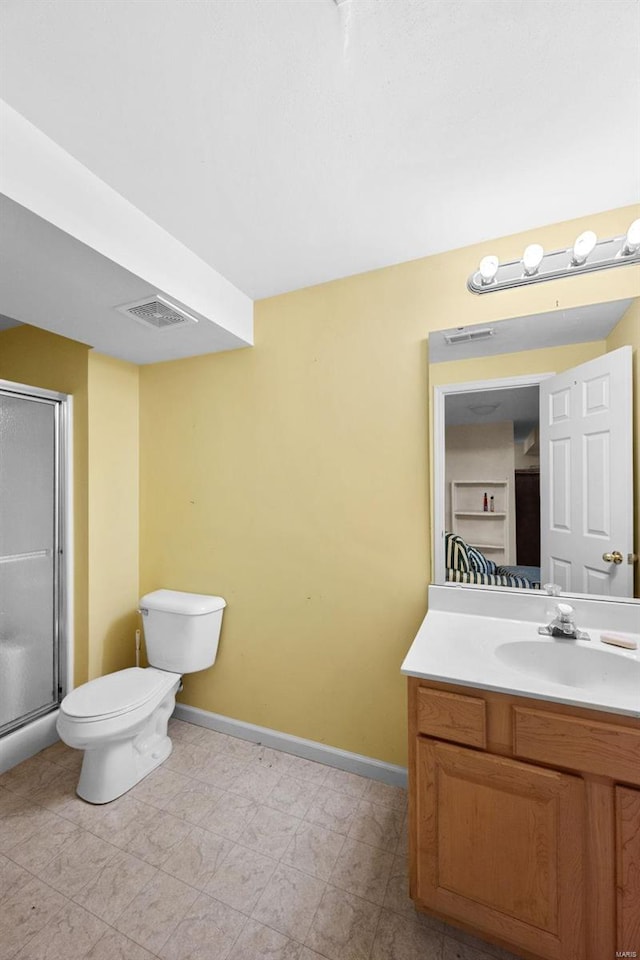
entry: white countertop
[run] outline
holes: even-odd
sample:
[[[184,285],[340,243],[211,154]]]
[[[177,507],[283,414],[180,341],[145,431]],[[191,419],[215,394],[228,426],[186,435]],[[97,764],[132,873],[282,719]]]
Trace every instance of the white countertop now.
[[[542,637],[537,632],[538,626],[546,622],[545,609],[557,602],[556,598],[540,596],[532,603],[519,604],[511,596],[503,608],[494,594],[493,602],[472,592],[451,593],[444,587],[431,587],[429,595],[429,610],[402,664],[402,673],[420,678],[512,694],[626,715],[640,717],[640,682],[636,683],[635,671],[640,669],[640,650],[629,651],[602,643],[599,636],[609,622],[610,630],[640,642],[640,634],[626,628],[640,625],[640,605],[626,605],[626,610],[614,610],[607,618],[608,601],[576,601],[570,598],[560,598],[576,607],[578,628],[587,631],[592,639],[573,641]],[[553,671],[554,652],[549,647],[563,645],[560,657],[570,659],[575,648],[587,647],[587,652],[575,651],[582,661],[577,684],[557,683],[543,674]],[[533,653],[530,670],[510,665],[503,657],[504,645],[528,641],[528,653]],[[517,619],[500,616],[501,611],[512,614],[520,605],[528,619]],[[628,670],[622,665],[634,661]]]

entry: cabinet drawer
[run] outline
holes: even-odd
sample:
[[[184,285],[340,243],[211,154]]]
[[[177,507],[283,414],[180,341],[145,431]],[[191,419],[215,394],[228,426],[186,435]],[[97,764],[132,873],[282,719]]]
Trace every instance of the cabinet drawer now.
[[[417,732],[431,737],[482,748],[486,748],[486,705],[483,699],[445,692],[423,687],[419,687],[417,699]]]
[[[518,757],[598,775],[621,781],[640,785],[640,731],[610,723],[603,723],[518,707],[513,708],[513,753]]]

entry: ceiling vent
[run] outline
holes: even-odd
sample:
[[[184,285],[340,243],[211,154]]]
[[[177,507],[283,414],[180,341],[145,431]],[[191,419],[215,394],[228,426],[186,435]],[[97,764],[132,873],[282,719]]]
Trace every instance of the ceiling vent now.
[[[452,333],[445,333],[444,338],[447,344],[454,345],[459,343],[472,342],[488,338],[494,336],[494,330],[491,328],[476,328],[476,329],[456,331]]]
[[[196,318],[185,312],[163,296],[157,294],[137,301],[119,306],[115,309],[136,321],[156,330],[164,330],[198,322]]]

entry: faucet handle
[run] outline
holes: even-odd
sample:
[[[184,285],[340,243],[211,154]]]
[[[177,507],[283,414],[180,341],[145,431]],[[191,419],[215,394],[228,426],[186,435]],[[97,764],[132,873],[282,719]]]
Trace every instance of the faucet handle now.
[[[548,625],[538,627],[538,633],[543,636],[576,640],[590,640],[588,633],[577,629],[576,625],[574,608],[568,603],[560,602],[555,605],[555,609],[547,612],[551,618]]]
[[[573,607],[569,604],[561,602],[556,605],[556,612],[559,620],[564,623],[573,622],[575,612]]]
[[[557,584],[553,583],[546,583],[543,585],[543,589],[547,595],[555,597],[560,595],[561,591],[561,587]]]

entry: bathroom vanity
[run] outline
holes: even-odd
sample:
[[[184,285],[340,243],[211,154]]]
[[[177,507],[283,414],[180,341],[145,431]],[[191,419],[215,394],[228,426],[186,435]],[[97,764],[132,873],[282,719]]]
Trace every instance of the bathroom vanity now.
[[[409,774],[410,890],[417,907],[527,958],[548,960],[606,960],[620,951],[640,951],[640,681],[640,653],[607,648],[598,638],[614,616],[616,628],[631,637],[638,628],[638,604],[619,605],[612,615],[607,602],[573,601],[580,626],[589,630],[591,639],[580,643],[538,638],[537,625],[544,622],[546,597],[508,598],[499,618],[491,615],[492,597],[471,588],[430,590],[430,610],[402,667],[409,678]],[[513,656],[513,645],[536,643],[536,658]],[[568,644],[559,660],[552,651],[560,644]]]

